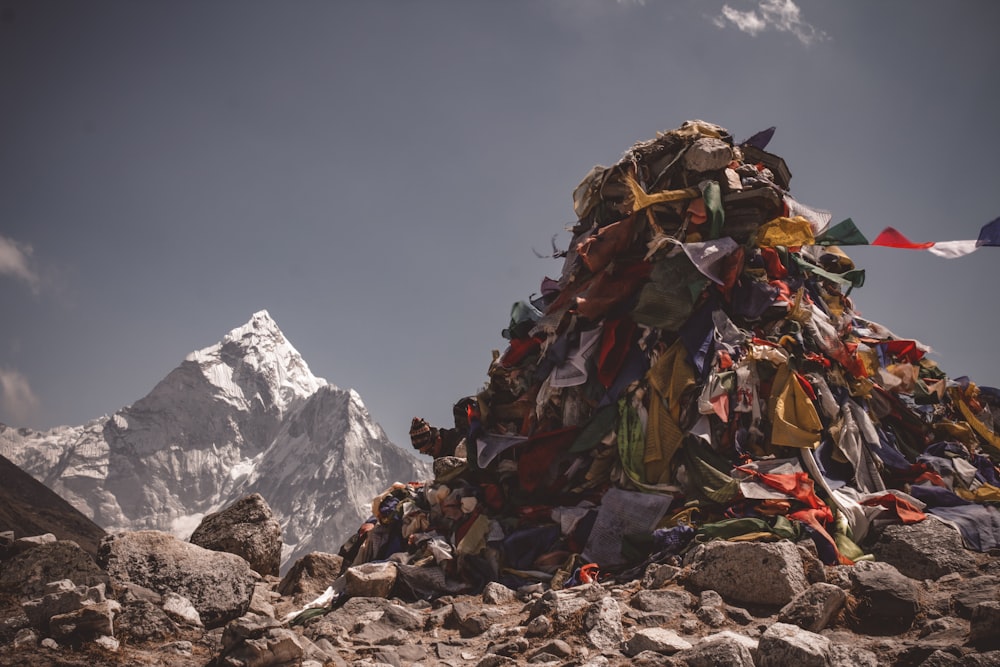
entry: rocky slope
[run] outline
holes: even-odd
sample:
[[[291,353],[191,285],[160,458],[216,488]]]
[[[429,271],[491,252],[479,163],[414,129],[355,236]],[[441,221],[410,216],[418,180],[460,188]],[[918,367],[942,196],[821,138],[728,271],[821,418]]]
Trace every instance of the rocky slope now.
[[[640,665],[765,667],[777,665],[886,666],[1000,665],[1000,554],[965,551],[945,525],[932,521],[886,529],[875,547],[885,557],[848,566],[823,566],[809,542],[712,542],[694,547],[674,563],[648,563],[631,578],[605,578],[556,590],[540,584],[513,590],[493,581],[481,592],[417,600],[400,585],[403,563],[368,564],[343,571],[340,556],[313,552],[302,559],[282,578],[260,575],[235,554],[207,550],[156,531],[124,532],[103,540],[96,562],[72,543],[8,538],[0,555],[0,665],[233,665],[394,665],[491,667],[522,664],[598,667]],[[932,565],[941,568],[935,578],[915,578]],[[265,529],[254,539],[241,523],[240,534],[250,541],[265,539]]]
[[[311,550],[335,550],[368,514],[371,497],[396,481],[424,478],[429,467],[393,445],[367,412],[359,396],[316,377],[267,312],[263,310],[214,345],[192,353],[143,398],[109,416],[78,426],[57,428],[42,432],[0,426],[0,453],[58,493],[89,518],[108,531],[148,529],[167,530],[185,539],[203,516],[254,490],[267,496],[286,532],[285,562]]]

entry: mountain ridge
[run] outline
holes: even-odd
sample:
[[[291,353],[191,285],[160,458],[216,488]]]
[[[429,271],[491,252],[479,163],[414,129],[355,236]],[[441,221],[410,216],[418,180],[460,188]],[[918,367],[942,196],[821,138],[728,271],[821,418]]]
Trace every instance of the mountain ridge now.
[[[6,428],[0,435],[0,453],[58,494],[106,531],[164,529],[185,540],[203,515],[222,508],[249,493],[260,491],[278,517],[288,538],[284,561],[312,551],[334,551],[368,515],[370,499],[395,482],[423,478],[429,474],[429,465],[391,443],[383,430],[371,417],[356,390],[344,390],[315,375],[266,310],[262,310],[214,344],[190,353],[142,398],[112,413],[78,426],[57,427],[46,431]]]

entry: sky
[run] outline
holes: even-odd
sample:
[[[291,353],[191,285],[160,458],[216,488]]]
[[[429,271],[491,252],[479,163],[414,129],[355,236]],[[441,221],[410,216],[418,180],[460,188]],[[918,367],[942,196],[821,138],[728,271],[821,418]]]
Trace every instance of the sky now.
[[[997,129],[1000,4],[993,1],[841,0],[520,0],[221,1],[0,0],[0,423],[39,429],[84,423],[137,401],[192,351],[209,346],[265,308],[318,376],[357,392],[393,441],[405,446],[412,416],[449,427],[452,403],[484,386],[493,349],[502,349],[512,303],[537,294],[544,276],[558,276],[562,260],[544,256],[569,244],[573,190],[594,164],[612,165],[633,144],[697,118],[724,126],[739,141],[769,126],[777,128],[768,150],[784,158],[792,172],[791,193],[799,202],[832,212],[834,223],[850,216],[870,240],[889,225],[916,241],[974,240],[982,226],[1000,215],[1000,136]],[[981,385],[1000,386],[995,286],[1000,284],[1000,248],[984,248],[957,260],[899,248],[845,247],[868,280],[852,294],[858,314],[927,345],[949,377],[967,375]]]

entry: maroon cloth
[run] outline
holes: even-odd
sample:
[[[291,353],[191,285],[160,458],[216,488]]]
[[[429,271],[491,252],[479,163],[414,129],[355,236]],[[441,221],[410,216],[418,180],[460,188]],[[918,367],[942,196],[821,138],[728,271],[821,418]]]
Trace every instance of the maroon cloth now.
[[[611,387],[619,373],[631,348],[631,341],[634,336],[637,326],[628,316],[617,320],[609,320],[605,322],[597,360],[598,378],[601,384],[607,389]]]
[[[520,453],[517,464],[519,482],[522,489],[530,492],[535,490],[545,481],[548,476],[550,468],[560,454],[567,451],[575,440],[581,428],[575,426],[538,434],[531,436],[527,442],[518,446]]]
[[[630,298],[643,283],[647,282],[652,269],[652,263],[641,261],[630,265],[616,268],[613,274],[606,270],[596,276],[588,282],[585,288],[576,299],[576,311],[581,315],[593,321],[601,319],[615,306]]]
[[[614,258],[619,256],[630,247],[635,235],[634,230],[635,214],[601,228],[577,246],[577,252],[589,270],[595,274],[603,270]]]

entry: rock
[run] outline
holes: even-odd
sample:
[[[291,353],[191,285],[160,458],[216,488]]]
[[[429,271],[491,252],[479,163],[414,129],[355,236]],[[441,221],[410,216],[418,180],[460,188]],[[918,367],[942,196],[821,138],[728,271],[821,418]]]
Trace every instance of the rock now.
[[[951,597],[951,605],[954,609],[956,614],[962,618],[970,619],[974,608],[982,602],[990,602],[1000,599],[1000,579],[991,575],[984,575],[963,581],[959,585],[958,589]]]
[[[45,595],[47,583],[55,581],[70,580],[77,585],[94,586],[108,583],[108,577],[89,554],[72,541],[56,541],[38,544],[29,549],[18,554],[0,564],[0,589],[28,598],[37,598]]]
[[[53,616],[49,619],[49,633],[51,637],[61,644],[78,646],[85,642],[93,640],[103,635],[113,635],[113,615],[121,608],[116,601],[106,600],[99,603],[82,606],[78,609],[66,613]]]
[[[13,547],[13,551],[15,554],[23,552],[42,544],[56,543],[57,539],[53,533],[45,533],[37,535],[23,537],[14,540]]]
[[[691,648],[680,651],[675,656],[689,667],[714,667],[722,665],[729,667],[754,667],[754,653],[757,647],[757,642],[728,632],[723,632],[704,639]]]
[[[209,550],[177,539],[166,533],[158,531],[121,532],[107,537],[100,544],[98,559],[115,584],[135,583],[163,594],[173,592],[188,598],[198,612],[206,628],[219,627],[244,614],[249,605],[254,586],[258,576],[244,559],[233,554]]]
[[[484,603],[492,605],[499,605],[512,603],[517,600],[516,592],[499,582],[490,582],[485,586],[482,596]]]
[[[1000,648],[1000,602],[996,601],[979,603],[973,610],[970,623],[969,643],[979,648]]]
[[[714,589],[730,602],[747,603],[766,605],[784,605],[809,586],[798,550],[793,543],[783,540],[771,543],[714,541],[702,545],[689,555],[692,567],[687,583],[698,589]]]
[[[276,614],[274,607],[271,603],[272,591],[272,586],[266,582],[257,582],[254,587],[249,607],[247,611],[253,613],[274,617]]]
[[[717,171],[726,167],[733,159],[733,148],[721,139],[703,137],[694,141],[684,155],[683,162],[685,169],[695,172],[704,172]]]
[[[762,635],[758,645],[757,667],[785,667],[792,665],[799,667],[828,667],[830,641],[824,636],[801,629],[797,626],[783,623],[774,623]]]
[[[194,627],[200,628],[204,626],[199,613],[192,603],[189,599],[171,591],[167,591],[163,597],[162,608],[165,613],[175,621]]]
[[[640,590],[633,595],[630,601],[631,606],[641,611],[665,614],[671,616],[676,616],[691,609],[695,602],[694,596],[682,589],[661,589],[659,590]]]
[[[485,608],[479,605],[466,602],[457,602],[453,605],[451,618],[455,621],[463,637],[474,637],[482,634],[500,618],[500,612],[494,608],[490,607]]]
[[[179,630],[177,625],[166,613],[161,607],[146,600],[133,600],[124,604],[122,610],[115,620],[116,629],[120,636],[129,643],[146,642],[153,641],[160,642],[177,635]]]
[[[964,548],[960,533],[931,515],[925,520],[911,525],[891,525],[886,527],[871,550],[877,561],[891,564],[903,575],[917,580],[936,579],[953,572],[969,573],[976,571],[976,562],[972,552]]]
[[[348,568],[345,573],[346,587],[345,591],[348,596],[355,597],[387,597],[391,591],[396,581],[397,575],[395,562],[371,562]]]
[[[293,597],[296,602],[310,601],[321,595],[340,574],[343,567],[343,559],[340,555],[321,552],[313,552],[298,559],[292,566],[281,580],[276,589],[280,595]]]
[[[642,589],[656,589],[662,587],[674,579],[682,570],[675,566],[654,563],[647,566],[641,582]]]
[[[513,640],[490,646],[487,652],[507,657],[513,658],[526,652],[530,646],[529,642],[523,638],[518,638]]]
[[[117,652],[120,647],[120,642],[112,636],[103,635],[97,638],[92,642],[106,651]]]
[[[879,656],[875,653],[869,650],[855,645],[839,644],[831,644],[829,650],[829,661],[830,667],[879,667],[880,663]]]
[[[61,580],[56,582],[50,582],[46,588],[47,592],[43,597],[25,601],[21,606],[31,625],[45,633],[49,632],[49,621],[51,617],[71,612],[79,609],[86,604],[96,604],[105,600],[105,590],[103,584],[94,587],[82,586],[75,586],[71,580]]]
[[[281,559],[282,542],[280,525],[266,501],[259,493],[253,493],[218,512],[205,516],[190,538],[190,542],[207,549],[235,554],[248,562],[253,569],[262,575],[278,576]]]
[[[810,631],[818,633],[832,622],[844,607],[848,596],[844,590],[834,585],[825,583],[815,583],[797,596],[781,609],[778,616],[778,622],[793,624]]]
[[[23,628],[16,633],[12,645],[17,649],[33,647],[37,646],[39,642],[39,634],[34,628]]]
[[[623,629],[621,612],[618,602],[610,597],[605,597],[592,605],[584,617],[584,627],[589,644],[600,650],[617,650],[623,642]]]
[[[529,621],[541,615],[545,615],[559,627],[572,621],[577,617],[582,615],[591,604],[574,589],[555,591],[549,590],[539,597],[532,606],[529,617]]]
[[[633,657],[644,651],[652,651],[657,653],[669,655],[692,648],[692,644],[673,631],[665,628],[645,628],[638,631],[626,642],[624,650],[625,655]]]
[[[544,637],[551,633],[552,629],[552,622],[546,615],[540,615],[529,621],[525,630],[526,637]]]
[[[854,611],[857,622],[857,630],[865,634],[897,634],[910,628],[920,610],[919,597],[919,590],[915,581],[901,574],[891,564],[878,562],[861,562],[853,566],[851,575],[854,582],[853,591],[857,601]]]
[[[301,638],[293,631],[282,627],[273,619],[254,614],[248,614],[227,625],[223,635],[223,653],[220,657],[219,664],[230,666],[253,667],[272,665],[299,664],[303,659],[305,652]]]
[[[545,644],[530,654],[529,658],[535,658],[540,655],[545,654],[553,656],[558,659],[569,659],[573,657],[574,653],[572,646],[560,639],[556,639]]]

